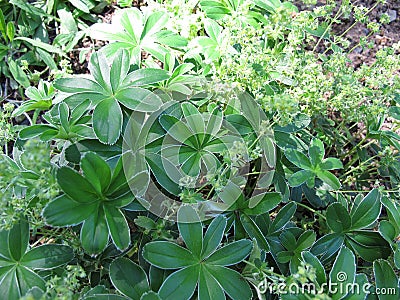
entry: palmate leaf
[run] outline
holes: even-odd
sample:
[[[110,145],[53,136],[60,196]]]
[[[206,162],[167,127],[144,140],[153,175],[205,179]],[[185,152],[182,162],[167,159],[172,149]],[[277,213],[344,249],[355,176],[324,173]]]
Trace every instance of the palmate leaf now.
[[[102,252],[107,245],[110,237],[117,249],[124,250],[128,248],[130,244],[130,230],[124,215],[121,211],[121,208],[126,206],[132,202],[134,198],[129,189],[129,186],[124,176],[120,159],[112,173],[107,163],[99,156],[92,152],[87,152],[81,160],[82,175],[68,167],[63,167],[58,170],[57,175],[57,180],[65,194],[58,197],[46,205],[43,211],[43,215],[48,224],[55,226],[71,226],[83,223],[80,234],[80,238],[82,245],[86,252],[92,255],[96,255]]]
[[[143,256],[149,263],[163,269],[179,269],[171,274],[164,282],[160,288],[159,294],[162,299],[190,299],[198,285],[198,297],[200,300],[209,299],[214,299],[213,296],[217,296],[221,299],[225,298],[224,293],[228,294],[232,299],[250,299],[252,294],[248,283],[241,277],[240,273],[226,267],[240,262],[248,256],[252,248],[252,243],[248,240],[241,240],[225,245],[217,250],[223,235],[227,223],[225,217],[219,216],[212,221],[203,238],[201,224],[193,208],[183,206],[178,213],[178,220],[188,221],[192,220],[192,223],[179,223],[180,232],[189,250],[181,247],[171,242],[158,241],[147,243],[143,248]],[[211,295],[211,291],[216,294]],[[200,253],[198,249],[202,249]]]
[[[90,99],[94,107],[93,118],[93,126],[95,135],[102,143],[109,144],[115,144],[119,137],[122,129],[122,120],[123,118],[121,105],[135,111],[152,112],[158,109],[162,105],[162,100],[155,94],[148,90],[138,87],[166,80],[169,76],[166,71],[158,69],[135,70],[129,73],[130,59],[128,52],[125,50],[120,50],[110,65],[102,52],[96,52],[92,54],[89,65],[89,69],[92,75],[89,78],[76,76],[71,78],[62,78],[57,80],[54,85],[59,90],[63,93],[64,101],[71,106],[76,106],[86,99]]]
[[[171,48],[178,49],[184,48],[187,44],[187,40],[176,33],[165,29],[168,21],[168,17],[167,13],[160,11],[144,14],[136,8],[129,8],[118,11],[113,18],[111,24],[100,23],[92,25],[89,33],[92,38],[102,40],[106,40],[112,42],[102,49],[108,57],[114,57],[119,49],[127,49],[131,57],[131,63],[141,65],[141,52],[144,50],[162,62]]]
[[[297,187],[306,182],[308,187],[312,189],[315,185],[315,177],[317,177],[335,190],[339,189],[341,185],[339,179],[332,173],[328,170],[331,170],[343,168],[341,161],[335,158],[329,158],[323,159],[325,152],[324,146],[322,141],[316,138],[311,141],[307,156],[299,150],[290,148],[285,151],[286,158],[300,170],[296,172],[289,177],[289,184],[293,187]]]
[[[28,250],[30,233],[28,221],[22,218],[8,231],[0,231],[1,244],[0,249],[0,299],[16,300],[25,295],[31,289],[35,286],[45,291],[45,282],[43,278],[33,270],[47,270],[55,268],[65,264],[72,260],[74,256],[72,248],[66,245],[50,244],[42,245]]]

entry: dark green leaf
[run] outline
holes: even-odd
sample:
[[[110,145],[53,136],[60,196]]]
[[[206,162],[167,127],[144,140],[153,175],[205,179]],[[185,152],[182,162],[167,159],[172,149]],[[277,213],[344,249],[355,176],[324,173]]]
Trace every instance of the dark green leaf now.
[[[150,263],[160,268],[165,269],[175,269],[190,266],[199,263],[199,260],[195,259],[191,252],[184,248],[176,244],[170,242],[160,241],[154,241],[146,244],[143,248],[143,257]]]
[[[98,200],[98,195],[96,195],[96,191],[87,179],[74,170],[68,167],[62,167],[57,170],[57,181],[60,186],[64,192],[74,200],[81,203],[89,203],[94,202]]]
[[[130,232],[128,224],[124,216],[120,210],[111,205],[105,205],[103,206],[108,228],[114,244],[120,251],[122,251],[128,248],[130,244]]]
[[[214,252],[220,243],[222,239],[227,222],[226,218],[224,216],[220,215],[218,217],[214,218],[214,219],[208,227],[204,237],[203,243],[202,258],[206,258],[213,252]]]
[[[246,300],[252,298],[252,293],[250,288],[248,284],[242,277],[239,273],[231,269],[225,267],[219,266],[207,266],[208,271],[209,271],[228,295],[234,300]]]
[[[395,273],[387,261],[383,260],[377,260],[373,262],[374,277],[375,275],[376,287],[379,288],[382,292],[384,291],[388,292],[388,289],[394,289],[395,293],[392,294],[388,293],[382,293],[378,295],[379,300],[395,300],[399,299],[399,295],[400,295],[398,279]]]
[[[26,267],[34,269],[50,269],[55,268],[67,263],[72,260],[74,256],[72,248],[65,245],[50,244],[37,247],[30,250],[23,256],[21,260],[21,264]]]
[[[110,277],[111,281],[114,286],[118,291],[134,300],[139,300],[142,295],[150,289],[147,277],[144,271],[141,267],[130,260],[123,257],[119,257],[113,261],[110,265]]]
[[[85,221],[81,229],[80,236],[82,246],[85,251],[91,255],[95,255],[100,253],[104,250],[108,243],[109,235],[106,221],[105,217],[104,212],[100,205],[99,209],[89,216]]]
[[[352,284],[355,279],[356,266],[355,257],[353,253],[347,248],[343,246],[340,250],[329,275],[330,281],[331,283],[335,283],[338,287],[337,292],[332,295],[332,299],[336,300],[341,298],[347,294],[346,288],[346,284]],[[342,286],[342,288],[339,287]]]
[[[83,157],[81,161],[81,167],[83,171],[85,177],[91,184],[97,192],[100,195],[104,193],[108,187],[110,183],[111,177],[111,170],[107,163],[99,156],[92,152],[87,152]]]
[[[201,222],[199,217],[195,209],[190,206],[182,206],[178,212],[178,225],[179,231],[184,241],[186,246],[196,257],[200,258],[202,250],[203,244],[203,231]]]
[[[347,210],[342,204],[338,203],[332,203],[327,209],[326,213],[326,217],[327,223],[330,229],[335,232],[340,233],[347,231],[351,226],[351,218]]]
[[[373,189],[357,206],[352,208],[351,214],[352,220],[352,229],[360,229],[365,228],[372,224],[376,221],[380,214],[381,208],[381,204],[380,202],[381,196],[378,189]]]
[[[85,220],[96,211],[98,207],[98,203],[94,203],[90,204],[83,202],[78,202],[73,200],[65,195],[61,195],[46,205],[43,211],[43,216],[48,224],[55,226],[62,226],[77,225]]]
[[[160,288],[159,293],[161,299],[166,300],[186,299],[190,299],[194,292],[199,278],[200,265],[193,265],[195,266],[190,266],[175,272],[168,276]]]
[[[236,264],[240,262],[249,255],[252,248],[252,243],[248,240],[240,240],[226,245],[219,249],[206,259],[207,264],[222,266],[228,266]]]

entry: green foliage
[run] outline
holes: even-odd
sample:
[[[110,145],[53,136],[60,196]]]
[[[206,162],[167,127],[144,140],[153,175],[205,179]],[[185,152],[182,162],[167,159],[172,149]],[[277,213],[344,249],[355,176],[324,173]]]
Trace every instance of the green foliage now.
[[[72,260],[73,256],[72,248],[64,245],[48,244],[33,248],[28,251],[29,241],[29,225],[25,219],[22,219],[17,223],[8,231],[0,231],[0,235],[2,240],[2,245],[0,251],[0,291],[2,298],[9,299],[18,299],[29,291],[32,287],[37,287],[43,290],[45,289],[45,280],[33,270],[44,270],[53,269],[65,264]]]
[[[52,201],[44,208],[43,215],[47,223],[56,226],[69,226],[79,224],[83,222],[80,235],[82,246],[88,254],[95,255],[101,253],[107,245],[110,235],[113,242],[119,250],[124,250],[128,248],[130,244],[130,231],[126,220],[120,209],[126,206],[133,201],[133,197],[130,192],[128,184],[125,179],[121,164],[117,165],[113,172],[105,161],[97,155],[89,152],[85,154],[81,161],[81,167],[83,171],[83,176],[72,169],[68,167],[62,167],[57,172],[57,181],[64,193]]]
[[[299,11],[292,3],[278,0],[146,1],[147,6],[133,7],[133,1],[110,2],[101,0],[13,1],[0,3],[0,66],[4,80],[1,87],[0,138],[0,299],[157,299],[301,299],[391,300],[399,298],[400,230],[399,190],[400,186],[400,89],[398,44],[378,50],[374,63],[352,67],[348,56],[358,47],[369,47],[367,36],[352,44],[331,28],[346,18],[364,24],[373,34],[379,31],[379,23],[369,21],[369,10],[348,1],[329,1],[310,10]],[[111,23],[101,23],[97,17],[103,10],[112,14]],[[87,72],[83,63],[90,52]],[[381,16],[380,23],[387,22],[387,16]],[[371,11],[383,3],[378,0]]]

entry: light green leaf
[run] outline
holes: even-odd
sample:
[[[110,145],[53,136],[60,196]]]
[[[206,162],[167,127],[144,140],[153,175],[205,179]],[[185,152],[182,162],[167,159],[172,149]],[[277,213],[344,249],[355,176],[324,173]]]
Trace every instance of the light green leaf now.
[[[316,176],[311,171],[307,170],[300,170],[290,176],[288,181],[290,185],[290,186],[295,187],[302,185],[305,182],[311,178]]]
[[[13,225],[8,234],[8,242],[9,252],[11,256],[15,261],[19,261],[26,251],[28,246],[29,240],[29,222],[25,219],[20,219],[17,223]]]
[[[316,176],[326,183],[332,188],[336,190],[338,190],[341,186],[340,182],[336,176],[330,172],[328,171],[323,170],[316,173]]]
[[[59,48],[49,44],[44,43],[39,40],[35,40],[27,37],[18,37],[14,39],[17,40],[21,40],[26,42],[35,47],[41,48],[42,49],[48,52],[57,54],[61,56],[65,56],[65,53]]]
[[[102,143],[107,144],[114,144],[118,139],[120,135],[122,128],[122,112],[120,107],[117,101],[113,98],[109,98],[102,101],[97,105],[93,113],[93,125],[95,133],[98,138]]]
[[[312,167],[311,163],[308,157],[303,153],[297,150],[292,149],[288,149],[285,151],[285,155],[288,160],[295,165],[301,169],[310,170]]]

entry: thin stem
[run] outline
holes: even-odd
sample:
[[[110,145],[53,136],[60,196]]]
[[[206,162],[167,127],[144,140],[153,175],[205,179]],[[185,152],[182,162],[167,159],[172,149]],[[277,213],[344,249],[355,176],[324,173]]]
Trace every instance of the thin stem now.
[[[325,220],[326,220],[326,217],[322,214],[315,210],[316,209],[311,208],[308,206],[299,202],[296,202],[296,204],[302,207],[307,209],[320,217]]]

